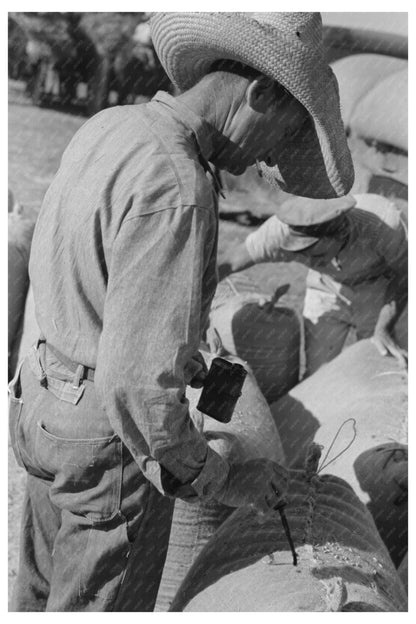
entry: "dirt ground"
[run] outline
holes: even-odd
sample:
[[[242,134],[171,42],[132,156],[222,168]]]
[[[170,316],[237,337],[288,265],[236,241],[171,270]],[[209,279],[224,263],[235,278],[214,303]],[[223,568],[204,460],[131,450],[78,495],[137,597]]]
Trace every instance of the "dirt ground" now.
[[[62,153],[77,129],[86,121],[85,117],[67,114],[54,110],[33,107],[23,93],[21,84],[11,82],[9,86],[9,186],[26,212],[38,212],[44,195],[58,168]],[[247,220],[247,213],[253,217],[263,218],[273,213],[273,202],[277,194],[260,180],[254,171],[240,179],[228,177],[224,180],[226,200],[221,200],[219,213],[224,215],[220,222],[219,247],[219,258],[227,246],[243,240],[254,228],[237,222]],[[257,284],[260,291],[271,295],[279,285],[289,282],[292,286],[281,302],[300,311],[304,292],[304,268],[295,263],[284,265],[257,265],[247,272]],[[24,473],[17,465],[9,446],[9,589],[11,593],[18,566],[18,536],[25,478]]]

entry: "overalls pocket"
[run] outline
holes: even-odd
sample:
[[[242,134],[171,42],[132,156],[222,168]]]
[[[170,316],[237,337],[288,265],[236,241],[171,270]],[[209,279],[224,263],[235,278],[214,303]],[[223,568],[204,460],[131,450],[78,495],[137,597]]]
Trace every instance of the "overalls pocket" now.
[[[21,383],[20,379],[22,363],[20,363],[15,376],[9,384],[8,388],[9,394],[9,427],[11,443],[15,458],[19,466],[25,468],[22,458],[19,442],[19,427],[23,406],[23,401],[21,397]]]
[[[122,443],[116,434],[99,437],[63,437],[51,432],[52,424],[46,425],[44,420],[38,420],[36,425],[35,444],[35,461],[41,466],[46,478],[50,483],[49,493],[50,501],[61,510],[62,525],[55,545],[56,551],[54,557],[61,562],[61,573],[68,591],[73,593],[74,604],[81,604],[84,611],[86,603],[91,610],[104,611],[111,609],[124,576],[131,548],[128,536],[126,519],[121,510],[123,467],[123,454]],[[70,435],[77,435],[74,429]],[[84,435],[80,429],[79,436]],[[68,404],[67,409],[74,407]]]
[[[45,472],[50,474],[52,482],[50,492],[51,501],[59,508],[87,518],[95,525],[113,519],[120,511],[123,464],[121,440],[115,434],[106,437],[83,439],[73,439],[59,437],[47,430],[43,422],[38,421],[35,445],[36,460]]]

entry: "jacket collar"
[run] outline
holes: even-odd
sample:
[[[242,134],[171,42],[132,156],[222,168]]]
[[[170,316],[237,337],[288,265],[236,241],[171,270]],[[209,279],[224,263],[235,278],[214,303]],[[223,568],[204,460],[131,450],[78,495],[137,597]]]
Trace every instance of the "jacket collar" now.
[[[213,151],[210,126],[203,118],[195,114],[191,109],[174,97],[163,91],[158,91],[152,99],[165,105],[171,109],[182,124],[190,129],[195,137],[199,151],[206,160],[208,160]]]

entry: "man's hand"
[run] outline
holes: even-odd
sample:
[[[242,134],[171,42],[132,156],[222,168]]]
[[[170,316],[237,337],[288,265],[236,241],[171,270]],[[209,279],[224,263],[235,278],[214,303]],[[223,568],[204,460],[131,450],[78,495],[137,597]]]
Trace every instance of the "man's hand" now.
[[[385,356],[390,355],[396,358],[401,368],[407,368],[407,359],[408,355],[406,351],[400,348],[396,343],[388,330],[382,327],[376,327],[372,340],[381,355]]]
[[[204,383],[205,377],[207,376],[208,370],[202,354],[198,351],[186,365],[184,371],[185,383],[190,386],[197,389],[202,388]]]
[[[230,275],[233,271],[231,265],[227,262],[223,262],[220,264],[218,264],[218,281],[221,281]]]
[[[230,245],[223,252],[218,261],[218,271],[219,281],[227,277],[229,274],[241,271],[256,264],[248,252],[244,242],[242,242],[234,246]]]
[[[399,347],[391,336],[390,329],[396,321],[403,306],[398,306],[395,300],[391,300],[390,302],[386,303],[380,311],[378,320],[376,324],[372,341],[382,356],[391,355],[397,359],[399,364],[403,368],[407,368],[407,352]]]
[[[264,459],[253,459],[240,464],[231,464],[229,475],[221,491],[215,496],[216,500],[230,507],[240,507],[251,506],[263,514],[269,512],[275,508],[278,503],[282,501],[287,492],[288,486],[288,472],[285,468],[270,460]]]

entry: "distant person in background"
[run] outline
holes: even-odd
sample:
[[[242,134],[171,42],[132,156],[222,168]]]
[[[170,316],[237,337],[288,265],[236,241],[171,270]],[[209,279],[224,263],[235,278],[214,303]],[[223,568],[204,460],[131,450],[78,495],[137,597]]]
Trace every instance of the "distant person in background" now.
[[[372,338],[381,354],[394,356],[405,366],[407,354],[394,341],[390,332],[407,303],[408,289],[408,265],[407,232],[398,209],[387,199],[372,193],[327,200],[314,200],[298,197],[291,198],[275,209],[276,215],[272,216],[256,231],[250,234],[244,242],[224,254],[219,270],[220,278],[262,262],[286,262],[295,261],[309,267],[306,283],[306,293],[303,311],[305,334],[306,376],[310,375],[341,352],[350,330],[355,330],[357,339]]]
[[[211,447],[190,418],[185,386],[201,387],[206,374],[198,349],[216,286],[218,215],[214,198],[219,186],[208,179],[209,162],[238,176],[258,160],[266,177],[292,190],[327,198],[346,194],[353,183],[353,168],[340,115],[337,84],[323,54],[321,18],[318,13],[155,13],[151,23],[153,43],[164,68],[181,93],[177,98],[159,91],[149,104],[111,108],[93,117],[76,133],[63,156],[59,170],[45,196],[33,239],[30,272],[38,323],[42,334],[10,386],[10,422],[15,457],[29,474],[24,505],[19,572],[15,583],[14,610],[25,611],[152,611],[162,572],[170,528],[171,498],[215,500],[231,507],[252,507],[262,513],[273,511],[287,490],[287,469],[264,458],[233,465]]]

